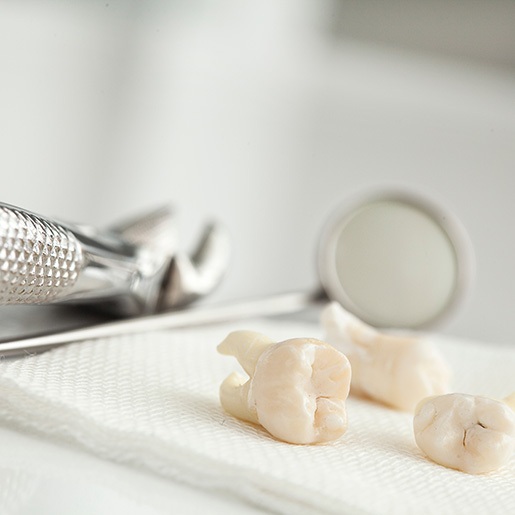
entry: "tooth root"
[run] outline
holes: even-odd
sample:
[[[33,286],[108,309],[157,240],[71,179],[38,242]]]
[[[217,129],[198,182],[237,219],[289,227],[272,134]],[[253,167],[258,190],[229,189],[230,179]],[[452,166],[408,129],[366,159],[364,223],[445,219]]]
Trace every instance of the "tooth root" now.
[[[337,348],[343,352],[348,352],[352,350],[352,340],[346,326],[346,314],[338,303],[332,302],[321,312],[321,323],[324,329],[326,340],[330,342]]]
[[[515,411],[515,392],[513,393],[504,399],[503,398],[503,402],[507,404],[511,409]]]
[[[248,401],[249,393],[250,381],[240,374],[236,373],[232,373],[222,382],[220,389],[220,400],[223,408],[230,414],[242,420],[250,422],[255,424],[259,424],[259,422],[255,408],[251,408]]]
[[[347,311],[338,302],[331,302],[323,311],[321,315],[321,321],[326,333],[328,341],[335,341],[343,345],[356,344],[368,344],[379,336],[378,331],[372,327],[366,324]]]
[[[249,376],[253,377],[258,359],[263,354],[264,350],[274,343],[268,336],[252,331],[233,331],[219,345],[217,349],[219,353],[236,357],[238,361]]]

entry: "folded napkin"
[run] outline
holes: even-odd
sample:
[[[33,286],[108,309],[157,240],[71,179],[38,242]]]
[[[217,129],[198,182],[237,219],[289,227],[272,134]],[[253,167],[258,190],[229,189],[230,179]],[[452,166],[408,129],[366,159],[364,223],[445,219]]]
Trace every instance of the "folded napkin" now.
[[[217,355],[215,348],[229,331],[242,328],[260,331],[278,340],[299,336],[321,337],[318,325],[293,322],[250,321],[245,323],[111,338],[68,345],[43,354],[0,364],[0,423],[75,444],[107,459],[129,464],[202,488],[222,490],[279,513],[398,514],[497,514],[515,513],[515,459],[503,470],[483,476],[472,476],[439,466],[426,459],[414,443],[411,416],[351,396],[348,402],[349,430],[339,441],[323,446],[296,446],[276,441],[260,428],[241,422],[224,413],[219,404],[218,389],[222,380],[238,367],[235,359]],[[503,397],[515,389],[515,348],[438,338],[437,342],[454,368],[454,391]]]

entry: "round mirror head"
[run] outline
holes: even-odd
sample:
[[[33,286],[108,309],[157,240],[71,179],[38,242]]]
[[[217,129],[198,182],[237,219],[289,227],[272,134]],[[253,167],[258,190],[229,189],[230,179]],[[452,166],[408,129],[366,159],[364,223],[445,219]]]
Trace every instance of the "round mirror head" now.
[[[462,295],[464,287],[470,278],[471,253],[466,235],[457,220],[451,215],[440,208],[414,196],[402,194],[383,194],[353,205],[353,207],[337,214],[328,225],[322,238],[319,250],[319,275],[324,289],[331,299],[338,301],[347,309],[367,322],[378,327],[418,328],[433,325],[448,313]]]

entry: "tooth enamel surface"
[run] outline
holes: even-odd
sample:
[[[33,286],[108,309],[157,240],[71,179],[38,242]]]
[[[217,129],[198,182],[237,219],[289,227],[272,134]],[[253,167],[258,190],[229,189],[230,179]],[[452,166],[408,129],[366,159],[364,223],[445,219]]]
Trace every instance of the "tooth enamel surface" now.
[[[220,388],[220,399],[222,406],[227,412],[240,419],[258,424],[259,423],[255,407],[249,403],[249,389],[251,385],[251,378],[253,377],[258,361],[264,350],[271,346],[274,342],[269,338],[262,334],[250,331],[234,331],[227,336],[219,345],[217,349],[220,353],[225,355],[234,356],[248,375],[248,378],[238,373],[232,373],[224,380]]]
[[[233,346],[231,354],[236,356],[241,363],[241,357],[252,355],[254,367],[246,367],[249,378],[245,383],[242,376],[232,374],[223,383],[220,392],[222,405],[226,411],[241,419],[259,423],[276,438],[290,443],[307,444],[327,442],[337,439],[346,431],[347,425],[345,402],[349,392],[351,371],[347,358],[332,347],[318,340],[298,338],[271,345],[265,336],[255,337],[256,333],[240,332],[235,336],[234,332],[219,346],[228,354],[226,341],[230,340]],[[256,341],[264,343],[256,353]]]
[[[439,395],[447,392],[451,374],[448,366],[438,350],[428,342],[417,338],[403,337],[381,333],[347,312],[338,303],[332,303],[323,311],[321,320],[326,334],[326,340],[347,355],[352,367],[352,392],[373,399],[401,410],[412,411],[420,400],[431,395]]]
[[[515,414],[511,408],[503,402],[483,397],[455,393],[431,398],[421,402],[417,409],[414,419],[414,433],[417,444],[422,451],[436,463],[472,474],[486,473],[500,468],[509,461],[515,449]]]

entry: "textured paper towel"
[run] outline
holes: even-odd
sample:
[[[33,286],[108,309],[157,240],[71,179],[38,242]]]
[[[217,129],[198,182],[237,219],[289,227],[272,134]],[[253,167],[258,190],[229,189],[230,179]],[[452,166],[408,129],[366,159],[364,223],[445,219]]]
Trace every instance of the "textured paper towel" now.
[[[276,441],[263,430],[232,418],[221,410],[218,400],[218,386],[227,374],[238,369],[236,360],[217,355],[215,348],[228,331],[243,328],[261,331],[278,340],[296,336],[321,336],[317,325],[293,323],[249,322],[244,324],[120,337],[74,344],[40,355],[0,365],[0,423],[28,429],[79,445],[102,457],[130,464],[201,487],[226,490],[272,510],[284,513],[445,514],[497,514],[515,513],[515,461],[501,471],[484,476],[471,476],[441,467],[427,460],[417,448],[412,435],[412,417],[362,400],[348,399],[349,430],[338,442],[322,446],[295,446]],[[467,342],[439,340],[439,344],[451,363],[455,373],[454,390],[502,397],[515,389],[515,347],[503,347]]]

